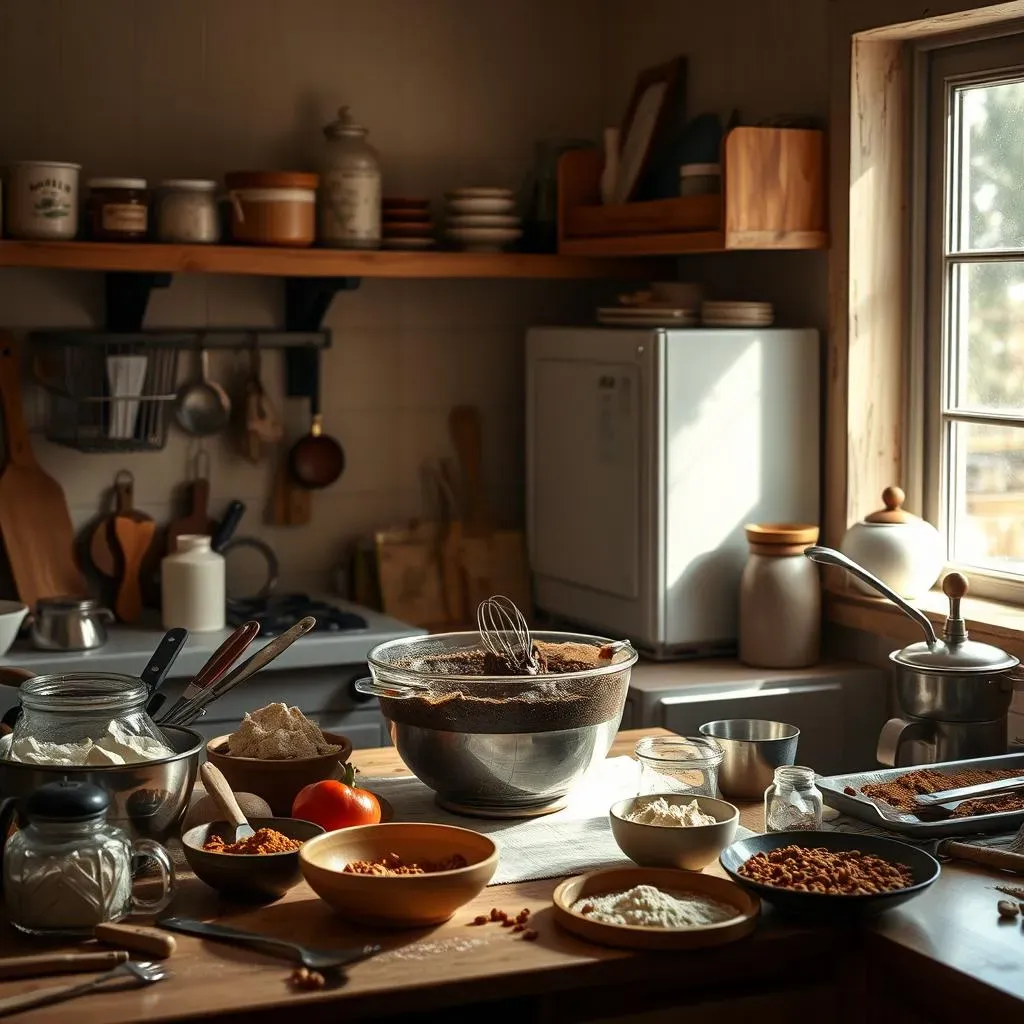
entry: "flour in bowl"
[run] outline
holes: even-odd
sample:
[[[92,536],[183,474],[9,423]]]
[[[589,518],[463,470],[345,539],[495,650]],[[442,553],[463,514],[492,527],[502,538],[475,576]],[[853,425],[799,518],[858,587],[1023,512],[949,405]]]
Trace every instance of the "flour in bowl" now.
[[[228,737],[228,753],[232,756],[271,760],[308,758],[335,753],[341,748],[327,741],[319,727],[304,716],[300,709],[278,702],[270,704],[251,713],[246,713],[239,728]]]
[[[605,924],[639,926],[666,929],[684,929],[717,924],[737,917],[740,913],[735,907],[696,893],[675,893],[663,891],[652,885],[639,885],[625,891],[581,898],[570,907],[574,913]]]
[[[652,800],[639,804],[626,816],[626,820],[635,823],[663,826],[682,826],[687,827],[712,825],[718,823],[716,818],[703,812],[695,799],[686,804],[671,804],[663,797],[657,797]]]

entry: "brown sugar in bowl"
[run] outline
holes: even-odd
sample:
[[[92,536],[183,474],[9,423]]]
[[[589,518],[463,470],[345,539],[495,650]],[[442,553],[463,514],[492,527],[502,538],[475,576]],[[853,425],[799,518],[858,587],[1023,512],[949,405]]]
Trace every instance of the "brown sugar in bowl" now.
[[[347,920],[376,927],[407,928],[423,927],[443,923],[487,886],[498,867],[498,849],[490,838],[474,831],[454,826],[425,823],[386,823],[351,827],[324,834],[306,842],[299,850],[299,862],[304,878],[317,895]],[[415,875],[378,875],[345,872],[346,865],[359,861],[376,861],[394,854],[404,863],[443,862],[459,854],[467,862],[464,867]]]
[[[225,181],[231,203],[231,232],[233,240],[244,244],[292,247],[308,247],[314,243],[316,236],[316,201],[319,179],[316,174],[300,172],[255,171],[251,172],[234,172],[226,175]]]
[[[233,790],[252,793],[263,798],[269,805],[275,816],[287,817],[291,815],[292,802],[299,791],[307,785],[335,777],[339,766],[349,759],[353,748],[350,739],[339,734],[324,732],[324,740],[340,748],[337,752],[308,758],[286,759],[261,759],[233,756],[228,753],[228,735],[217,736],[207,743],[206,756],[224,775]]]

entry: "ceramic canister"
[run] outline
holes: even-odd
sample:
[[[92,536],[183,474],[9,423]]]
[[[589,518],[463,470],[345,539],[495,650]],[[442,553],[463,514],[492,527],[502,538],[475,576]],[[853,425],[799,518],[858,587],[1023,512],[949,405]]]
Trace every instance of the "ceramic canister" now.
[[[13,163],[8,169],[7,192],[7,234],[13,238],[32,240],[71,240],[78,232],[79,188],[80,165],[71,163],[36,161]]]
[[[885,489],[882,496],[885,507],[869,515],[849,528],[840,546],[842,553],[875,575],[905,599],[915,600],[928,591],[936,583],[944,564],[944,552],[941,536],[934,526],[904,509],[905,493],[898,487],[892,486]],[[858,591],[876,597],[877,592],[853,577],[851,583]]]

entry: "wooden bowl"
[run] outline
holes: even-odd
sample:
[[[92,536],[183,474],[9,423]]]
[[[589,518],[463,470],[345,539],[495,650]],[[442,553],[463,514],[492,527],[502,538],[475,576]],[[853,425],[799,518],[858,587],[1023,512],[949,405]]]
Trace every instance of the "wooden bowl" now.
[[[652,950],[696,949],[717,946],[741,939],[754,930],[760,911],[760,901],[735,883],[715,876],[668,868],[621,868],[597,871],[565,880],[555,890],[552,896],[555,920],[564,929],[590,942],[613,947]],[[628,890],[638,885],[652,885],[664,891],[680,893],[698,893],[736,908],[737,917],[715,924],[682,929],[667,929],[645,926],[605,924],[575,912],[570,908],[581,898]]]
[[[267,760],[233,756],[227,753],[228,735],[218,736],[208,742],[206,749],[207,758],[221,771],[234,791],[254,793],[267,801],[275,816],[290,817],[294,797],[307,785],[334,777],[339,764],[346,762],[352,751],[352,743],[348,738],[338,734],[324,732],[324,739],[340,748],[336,753],[301,759]]]
[[[492,840],[474,831],[452,826],[422,823],[391,823],[353,827],[325,834],[306,843],[298,853],[302,874],[313,890],[340,915],[356,923],[388,927],[420,927],[443,923],[452,917],[457,910],[478,895],[494,875],[498,864],[498,851]],[[442,860],[460,853],[467,861],[467,867],[420,875],[366,875],[347,873],[342,869],[353,860],[376,860],[393,852],[405,861]]]
[[[298,851],[256,855],[215,853],[201,849],[210,836],[218,835],[229,842],[234,840],[234,826],[222,820],[194,827],[182,835],[182,847],[187,862],[198,878],[226,896],[246,902],[270,902],[279,898],[302,880]],[[272,828],[288,837],[304,843],[324,833],[324,828],[311,822],[289,818],[249,818],[254,831],[264,827]]]

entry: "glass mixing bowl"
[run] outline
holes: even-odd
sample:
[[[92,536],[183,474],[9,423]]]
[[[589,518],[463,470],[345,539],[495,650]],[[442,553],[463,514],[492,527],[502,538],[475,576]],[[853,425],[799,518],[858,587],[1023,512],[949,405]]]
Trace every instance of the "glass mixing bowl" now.
[[[541,651],[561,670],[535,675],[485,675],[480,634],[465,632],[403,638],[379,645],[367,656],[372,678],[357,681],[357,691],[378,698],[395,747],[410,770],[436,794],[439,803],[450,810],[475,815],[508,817],[543,813],[563,807],[568,790],[595,763],[605,758],[619,727],[636,653],[628,643],[577,633],[536,631],[530,635]]]

